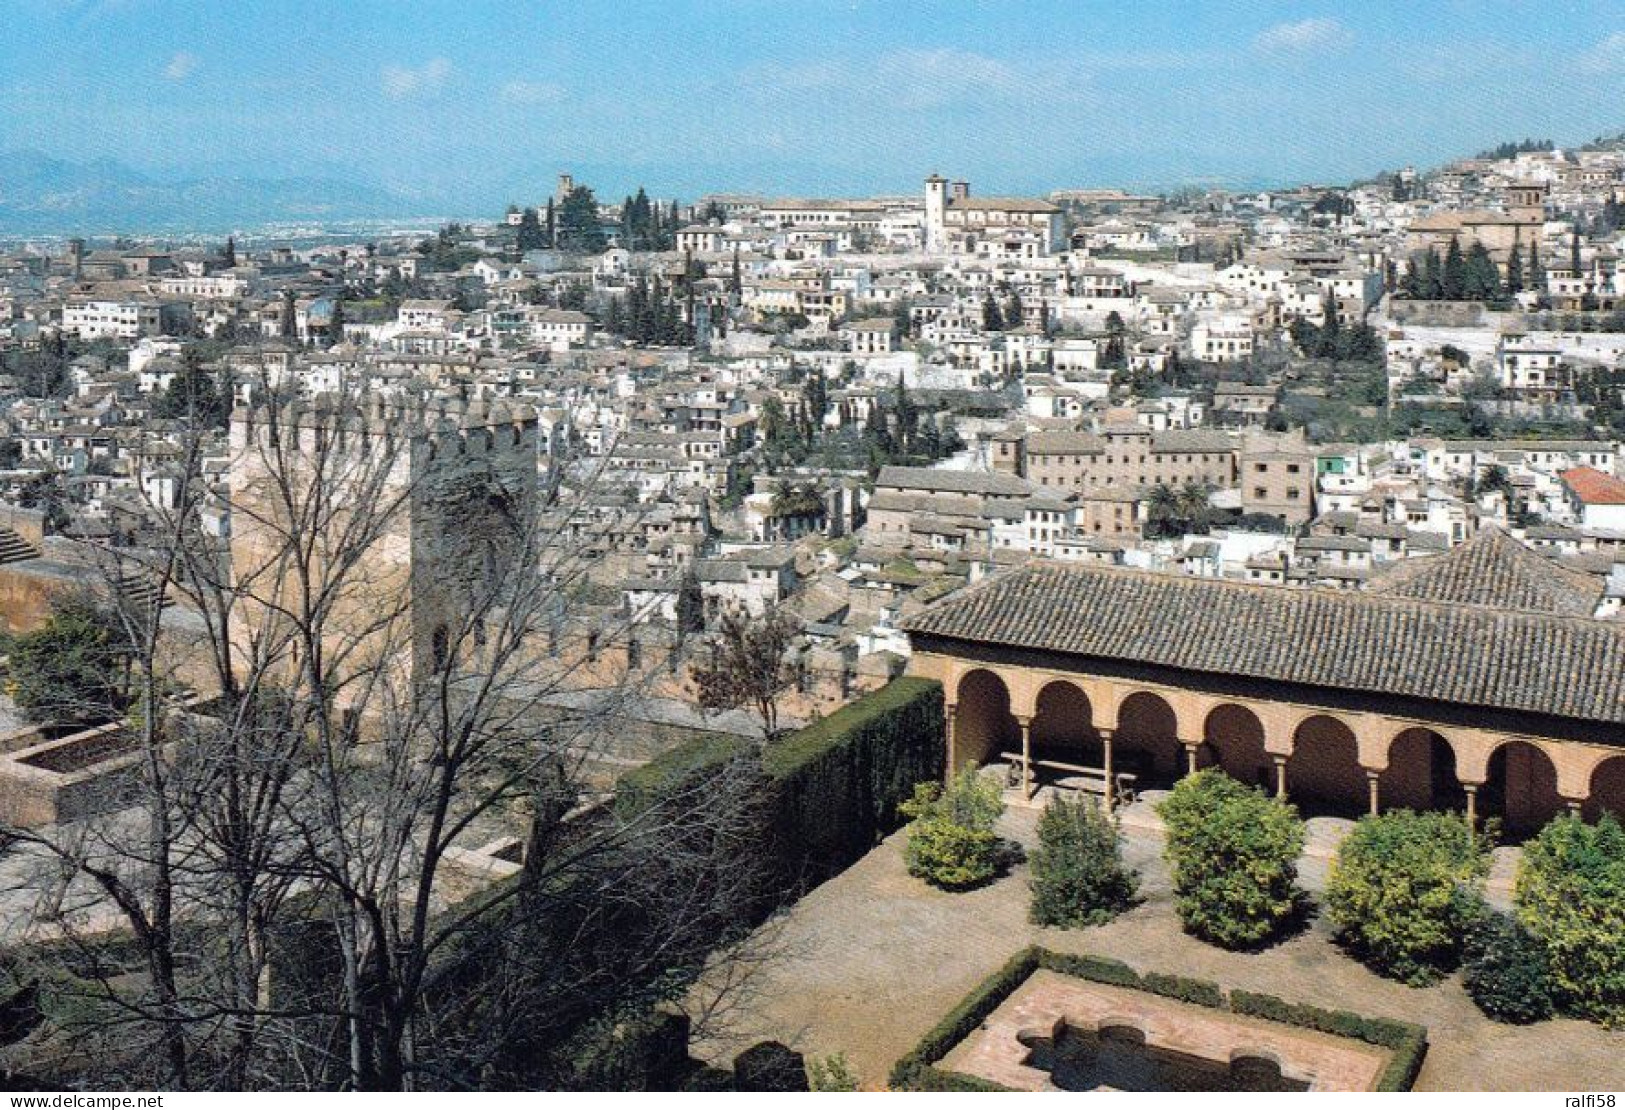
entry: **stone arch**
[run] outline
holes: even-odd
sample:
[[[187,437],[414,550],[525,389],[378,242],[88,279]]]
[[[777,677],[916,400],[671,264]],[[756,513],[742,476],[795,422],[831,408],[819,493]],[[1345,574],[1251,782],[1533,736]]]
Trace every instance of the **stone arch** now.
[[[1041,750],[1044,755],[1053,754],[1064,761],[1099,767],[1103,758],[1102,739],[1094,724],[1093,706],[1087,693],[1076,683],[1061,678],[1045,683],[1039,690],[1035,702],[1035,711],[1030,728],[1030,737],[1036,756]]]
[[[1121,700],[1117,708],[1113,747],[1115,768],[1137,774],[1141,788],[1167,786],[1180,776],[1184,767],[1183,749],[1179,737],[1179,723],[1176,711],[1167,699],[1156,693],[1142,690],[1130,693]]]
[[[1521,840],[1535,833],[1553,818],[1566,811],[1566,804],[1558,790],[1557,767],[1541,746],[1529,740],[1509,739],[1496,746],[1488,760],[1484,785],[1479,790],[1477,811],[1481,816],[1500,818],[1503,832],[1512,840]]]
[[[1011,693],[1003,679],[991,670],[976,668],[962,674],[957,682],[954,712],[954,734],[953,771],[969,763],[986,764],[1002,750],[1012,750],[1020,747],[1020,729],[1011,711]]]
[[[1369,792],[1365,771],[1360,763],[1358,741],[1354,730],[1343,720],[1319,712],[1303,719],[1293,732],[1293,749],[1285,764],[1288,797],[1308,815],[1331,814],[1348,817],[1357,817],[1369,811]]]
[[[1199,753],[1198,764],[1216,766],[1240,781],[1273,791],[1274,776],[1272,762],[1265,745],[1265,728],[1257,714],[1247,707],[1232,703],[1224,703],[1216,706],[1206,714],[1203,726],[1203,746]]]
[[[1387,765],[1378,778],[1381,808],[1405,808],[1421,811],[1464,811],[1467,796],[1460,783],[1455,749],[1444,734],[1422,727],[1411,727],[1392,737],[1387,750]]]
[[[1603,758],[1593,770],[1589,782],[1589,794],[1582,808],[1582,813],[1586,820],[1596,822],[1606,813],[1625,823],[1625,753]]]

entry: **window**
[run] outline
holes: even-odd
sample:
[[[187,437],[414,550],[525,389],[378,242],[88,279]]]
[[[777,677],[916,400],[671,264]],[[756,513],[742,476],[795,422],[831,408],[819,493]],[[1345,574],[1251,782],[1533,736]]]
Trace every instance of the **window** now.
[[[1254,497],[1258,499],[1265,499],[1267,496],[1267,490],[1263,487],[1255,487],[1254,492]]]

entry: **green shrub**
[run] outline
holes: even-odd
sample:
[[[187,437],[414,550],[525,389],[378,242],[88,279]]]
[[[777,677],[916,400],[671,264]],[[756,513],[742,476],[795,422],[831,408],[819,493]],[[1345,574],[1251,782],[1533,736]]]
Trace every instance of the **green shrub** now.
[[[1464,986],[1479,1008],[1492,1019],[1512,1024],[1527,1024],[1549,1018],[1553,1012],[1550,977],[1545,950],[1515,919],[1499,913],[1487,912],[1466,941]]]
[[[736,1090],[748,1092],[803,1092],[808,1090],[808,1078],[805,1061],[802,1055],[775,1041],[763,1041],[738,1054],[734,1061],[734,1085]]]
[[[1515,890],[1516,918],[1543,947],[1548,963],[1555,1002],[1562,1011],[1617,1027],[1625,1024],[1625,829],[1610,815],[1593,825],[1571,816],[1556,819],[1525,845]]]
[[[837,1053],[822,1059],[807,1060],[807,1073],[810,1090],[817,1092],[854,1092],[862,1089],[859,1078],[851,1066],[844,1053]]]
[[[1226,948],[1250,948],[1270,941],[1303,910],[1304,896],[1296,886],[1296,861],[1304,846],[1305,828],[1295,808],[1239,782],[1220,771],[1208,769],[1183,778],[1157,809],[1167,825],[1166,854],[1172,870],[1177,911],[1187,932]]]
[[[1069,800],[1058,794],[1041,813],[1037,829],[1039,845],[1030,857],[1032,898],[1030,917],[1035,924],[1074,928],[1105,923],[1132,903],[1137,889],[1137,875],[1123,865],[1118,824],[1099,806],[1088,800]]]
[[[997,782],[981,775],[975,766],[970,764],[953,777],[945,790],[934,783],[919,783],[913,798],[901,807],[903,813],[913,819],[904,855],[909,873],[941,888],[957,891],[978,885],[993,878],[999,867],[1000,841],[993,828],[1003,810],[1002,791]]]
[[[1488,844],[1457,814],[1398,811],[1361,819],[1340,847],[1329,876],[1326,893],[1327,910],[1342,942],[1373,970],[1414,986],[1436,981],[1459,963],[1462,941],[1479,916],[1480,889],[1489,867]]]

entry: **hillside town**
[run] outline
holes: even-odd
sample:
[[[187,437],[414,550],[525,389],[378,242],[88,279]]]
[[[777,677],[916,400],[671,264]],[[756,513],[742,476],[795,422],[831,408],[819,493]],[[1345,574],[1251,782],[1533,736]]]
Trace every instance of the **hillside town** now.
[[[1489,526],[1506,529],[1557,565],[1595,578],[1601,619],[1625,599],[1625,483],[1617,476],[1625,409],[1625,148],[1611,143],[1568,151],[1534,146],[1336,188],[1158,197],[1066,189],[1045,198],[994,198],[933,173],[917,195],[852,199],[717,196],[604,204],[570,177],[490,225],[446,226],[431,240],[173,250],[159,243],[28,245],[0,255],[4,491],[14,522],[5,539],[7,590],[37,616],[88,545],[138,551],[174,504],[183,467],[227,483],[229,414],[267,392],[307,398],[352,391],[383,399],[434,398],[461,413],[501,403],[535,408],[542,457],[592,465],[592,495],[571,506],[567,526],[600,556],[592,576],[607,613],[669,628],[682,582],[696,581],[712,619],[721,605],[797,606],[820,688],[831,702],[900,671],[909,649],[896,621],[926,601],[1036,557],[1280,585],[1362,589],[1392,562],[1448,551]],[[224,497],[203,527],[225,549],[233,527]],[[214,434],[190,460],[181,435],[200,422]]]
[[[580,1064],[580,1037],[700,991],[700,968],[768,966],[752,927],[795,899],[720,858],[753,799],[798,786],[819,804],[777,816],[773,880],[824,895],[899,859],[897,813],[932,816],[914,781],[985,782],[1042,837],[1048,799],[1086,796],[1129,837],[1177,838],[1181,784],[1233,779],[1250,799],[1310,817],[1310,857],[1387,813],[1448,814],[1482,850],[1488,905],[1512,907],[1520,847],[1565,821],[1606,830],[1625,810],[1625,178],[1625,138],[1568,147],[1531,141],[1347,184],[1138,194],[1098,187],[1003,198],[928,166],[916,191],[864,197],[602,195],[567,171],[487,217],[418,234],[287,242],[251,229],[205,244],[159,237],[22,239],[0,243],[0,598],[9,676],[0,704],[0,948],[73,942],[133,927],[142,944],[206,920],[240,922],[215,974],[238,994],[211,1029],[173,981],[128,1017],[149,1039],[120,1074],[241,1087],[287,1083],[297,1058],[315,1089],[676,1084],[780,1090],[753,1071],[807,1026],[822,1081],[874,1085],[1049,1084],[999,1017],[913,1058],[850,1012],[862,988],[798,1011],[825,986],[775,969],[769,1006],[740,1026],[772,1050],[728,1058],[683,1022],[677,1057],[632,1078]],[[1289,1037],[1265,1089],[1401,1089],[1424,1067],[1408,1021],[1488,1025],[1470,1007],[1409,1013],[1381,985],[1356,999],[1391,1018],[1336,1067]],[[92,1040],[38,998],[55,979],[20,972],[0,986],[0,1047],[21,1069],[88,1083],[125,1026],[101,1013]],[[577,917],[573,847],[622,837],[650,812],[676,823],[615,850],[614,914]],[[185,812],[163,901],[105,861],[157,812]],[[443,939],[525,970],[469,1008],[438,1010]],[[556,899],[560,927],[470,941],[467,925],[506,897]],[[301,918],[333,951],[309,965],[287,958],[287,915],[323,895],[344,910]],[[1474,1031],[1452,1048],[1436,1033],[1425,1079],[1437,1088],[1470,1080]],[[1617,1041],[1587,1025],[1535,1071],[1607,1058],[1619,1079]],[[835,772],[795,752],[842,729],[866,747]],[[1601,1002],[1574,985],[1566,1012],[1609,1024],[1625,1006],[1612,979]],[[1144,997],[1192,999],[1243,964],[1223,964]],[[1025,972],[1059,975],[1081,958],[1031,947]],[[83,677],[113,637],[121,679]],[[703,780],[703,804],[683,809],[662,791]],[[1136,962],[1131,937],[1106,932],[1101,952]],[[975,981],[946,978],[938,1011]],[[250,757],[288,745],[274,775]],[[635,870],[670,851],[658,877]]]

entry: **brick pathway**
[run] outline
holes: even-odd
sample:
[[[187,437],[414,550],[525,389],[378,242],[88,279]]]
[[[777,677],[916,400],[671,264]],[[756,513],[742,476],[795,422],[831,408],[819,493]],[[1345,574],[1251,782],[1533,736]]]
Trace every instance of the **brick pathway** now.
[[[1174,914],[1159,836],[1144,819],[1127,826],[1126,859],[1141,871],[1143,904],[1106,926],[1077,931],[1042,929],[1027,923],[1027,872],[1024,866],[985,888],[960,895],[938,892],[906,874],[901,851],[905,833],[894,835],[841,875],[811,892],[773,925],[785,954],[762,972],[718,1039],[695,1047],[721,1060],[758,1039],[775,1038],[813,1056],[844,1052],[868,1088],[880,1087],[893,1064],[960,999],[1028,943],[1119,958],[1135,967],[1215,980],[1223,986],[1266,992],[1297,1001],[1426,1024],[1432,1042],[1417,1088],[1434,1090],[1625,1089],[1625,1035],[1577,1021],[1555,1020],[1528,1027],[1503,1026],[1483,1018],[1456,980],[1419,990],[1379,978],[1335,948],[1325,921],[1261,954],[1230,954],[1182,934]],[[1010,810],[1004,820],[1004,835],[1031,844],[1034,811]],[[1324,881],[1324,862],[1307,857],[1302,868],[1305,885],[1314,890]]]

